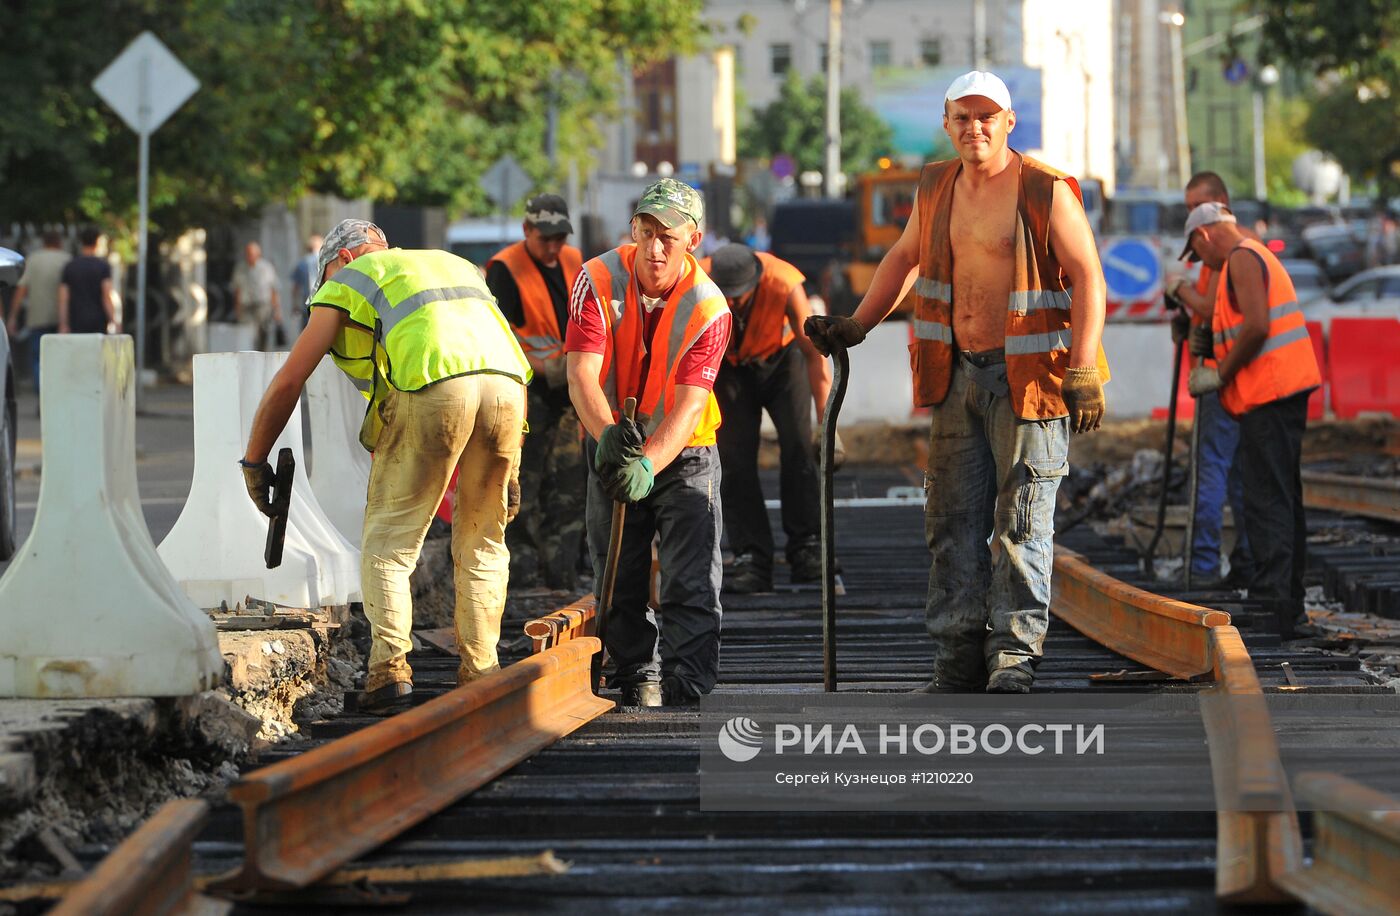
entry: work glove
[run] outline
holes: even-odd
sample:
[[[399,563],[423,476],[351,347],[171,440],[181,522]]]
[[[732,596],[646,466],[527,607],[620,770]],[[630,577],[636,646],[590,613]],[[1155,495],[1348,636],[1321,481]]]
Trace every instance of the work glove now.
[[[1189,338],[1191,330],[1191,319],[1187,313],[1179,309],[1173,314],[1170,322],[1172,343],[1177,346]]]
[[[517,463],[512,470],[512,474],[508,482],[507,493],[507,511],[506,520],[508,524],[518,516],[521,506],[521,491],[519,479],[519,467]]]
[[[1190,352],[1193,356],[1204,358],[1214,358],[1214,344],[1212,327],[1205,325],[1198,325],[1191,329],[1189,346]]]
[[[602,476],[609,476],[611,472],[620,469],[630,461],[641,457],[645,437],[636,422],[623,417],[618,423],[606,426],[600,435],[594,461],[595,470]]]
[[[263,515],[270,517],[274,515],[272,497],[276,482],[276,475],[274,469],[267,461],[254,465],[240,463],[245,481],[245,486],[254,504]]]
[[[566,360],[562,357],[545,360],[539,374],[543,376],[544,381],[547,387],[552,390],[557,390],[561,388],[568,388]]]
[[[1094,367],[1068,368],[1062,384],[1062,396],[1069,410],[1071,429],[1078,434],[1098,429],[1105,412],[1105,401],[1098,369]]]
[[[853,318],[844,316],[825,316],[811,315],[803,323],[803,331],[817,350],[825,356],[830,356],[835,349],[848,349],[861,343],[865,338],[867,332],[863,326]]]
[[[1201,366],[1192,370],[1188,378],[1188,389],[1190,394],[1195,397],[1219,390],[1224,384],[1217,368]]]
[[[654,485],[654,472],[652,462],[643,455],[628,460],[621,468],[606,476],[604,480],[604,489],[612,499],[619,502],[634,503],[641,501],[650,493]]]
[[[839,470],[844,464],[846,457],[844,445],[838,431],[835,436],[832,460],[832,470]],[[823,425],[819,425],[815,431],[812,446],[814,461],[820,469],[822,450]]]

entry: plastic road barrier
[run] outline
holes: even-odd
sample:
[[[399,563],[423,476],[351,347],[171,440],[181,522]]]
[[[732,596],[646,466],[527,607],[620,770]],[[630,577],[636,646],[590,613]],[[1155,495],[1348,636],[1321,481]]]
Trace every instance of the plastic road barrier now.
[[[359,550],[339,533],[318,504],[306,473],[299,406],[269,453],[275,456],[283,446],[292,448],[297,463],[282,565],[275,569],[266,569],[263,559],[267,520],[250,501],[238,462],[244,451],[256,408],[270,380],[286,359],[286,353],[241,352],[197,355],[194,359],[195,468],[190,495],[176,524],[159,547],[160,556],[191,599],[201,608],[218,608],[222,602],[232,606],[248,597],[299,608],[341,605],[360,599]]]
[[[310,426],[312,455],[310,482],[317,501],[340,534],[358,548],[361,541],[370,472],[370,455],[359,442],[359,431],[369,403],[327,355],[310,377],[306,389],[306,404]]]
[[[189,695],[216,686],[224,666],[213,623],[185,596],[157,554],[142,514],[136,476],[133,342],[129,336],[85,335],[48,335],[41,341],[43,474],[33,530],[0,583],[0,696],[57,698]]]
[[[1395,359],[1400,350],[1400,322],[1393,318],[1351,318],[1337,317],[1330,324],[1329,353],[1332,409],[1339,419],[1351,419],[1364,412],[1386,413],[1400,418],[1400,360]]]

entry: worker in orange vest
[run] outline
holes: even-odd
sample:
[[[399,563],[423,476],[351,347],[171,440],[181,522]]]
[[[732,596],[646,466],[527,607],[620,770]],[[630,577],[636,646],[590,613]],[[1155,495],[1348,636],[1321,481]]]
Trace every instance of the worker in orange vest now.
[[[759,431],[762,414],[766,409],[777,432],[780,455],[780,486],[782,521],[786,537],[785,551],[793,583],[818,581],[822,573],[818,472],[813,452],[810,403],[815,402],[817,419],[820,424],[832,381],[830,366],[800,329],[811,312],[803,286],[804,276],[793,264],[736,242],[723,247],[701,264],[726,297],[733,315],[733,331],[714,389],[725,421],[718,432],[719,453],[724,470],[722,489],[726,532],[734,560],[724,578],[724,591],[744,594],[771,590],[774,544],[758,474]]]
[[[511,585],[517,587],[545,584],[554,589],[575,590],[583,550],[586,472],[579,419],[570,400],[564,354],[564,331],[567,326],[569,292],[583,267],[580,250],[566,243],[572,228],[565,200],[554,194],[541,194],[527,200],[522,239],[499,252],[486,264],[485,279],[503,315],[508,320],[535,375],[528,389],[528,430],[521,456],[520,481],[522,501],[520,515],[507,529],[506,538],[511,557]]]
[[[1215,365],[1194,368],[1187,385],[1194,396],[1218,390],[1223,408],[1240,422],[1241,471],[1244,482],[1244,523],[1255,562],[1254,576],[1248,584],[1250,598],[1268,598],[1281,602],[1294,621],[1303,623],[1303,576],[1306,554],[1306,530],[1301,477],[1301,451],[1310,392],[1321,384],[1320,370],[1291,279],[1275,255],[1256,239],[1245,237],[1228,208],[1214,201],[1192,209],[1186,224],[1187,244],[1180,257],[1196,256],[1220,274],[1212,318]]]

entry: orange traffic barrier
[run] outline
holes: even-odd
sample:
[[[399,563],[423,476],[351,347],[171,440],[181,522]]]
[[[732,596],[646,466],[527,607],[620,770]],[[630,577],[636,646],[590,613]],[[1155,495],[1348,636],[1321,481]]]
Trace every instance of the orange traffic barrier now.
[[[1303,901],[1322,912],[1344,916],[1400,912],[1400,801],[1335,774],[1306,772],[1297,779],[1298,795],[1313,809],[1314,837],[1313,860],[1309,867],[1282,876],[1281,883]]]
[[[167,803],[149,820],[111,852],[87,877],[66,894],[50,912],[52,916],[156,916],[199,913],[214,914],[226,912],[230,905],[197,895],[191,873],[192,843],[209,815],[208,803],[197,799],[182,799]]]
[[[1209,676],[1215,671],[1209,629],[1231,623],[1229,614],[1162,597],[1134,587],[1097,570],[1076,552],[1056,547],[1051,611],[1079,632],[1125,656],[1179,678],[1190,679]]]
[[[1309,420],[1320,420],[1324,417],[1330,386],[1330,379],[1323,326],[1320,322],[1309,321],[1306,325],[1313,348],[1322,381],[1322,385],[1312,392],[1309,398],[1307,416]]]
[[[1331,322],[1328,348],[1331,373],[1331,399],[1333,412],[1339,419],[1351,419],[1363,412],[1378,412],[1400,417],[1400,362],[1394,355],[1400,352],[1400,322],[1393,318],[1352,318],[1336,317]]]
[[[595,635],[596,625],[596,596],[589,594],[569,605],[540,618],[536,618],[526,622],[523,628],[524,633],[532,639],[532,653],[539,653],[567,641]]]
[[[591,693],[590,658],[601,648],[595,638],[579,638],[533,656],[339,740],[249,774],[231,787],[228,795],[244,809],[245,858],[241,872],[211,889],[236,893],[301,889],[417,824],[615,705]]]

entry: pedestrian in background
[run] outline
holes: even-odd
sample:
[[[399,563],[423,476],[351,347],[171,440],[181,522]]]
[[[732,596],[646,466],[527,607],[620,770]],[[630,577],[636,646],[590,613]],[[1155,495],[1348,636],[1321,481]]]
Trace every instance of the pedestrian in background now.
[[[1305,624],[1302,581],[1306,559],[1306,529],[1301,478],[1301,451],[1310,393],[1321,384],[1320,371],[1291,279],[1277,257],[1258,240],[1245,237],[1228,208],[1217,202],[1206,202],[1193,209],[1186,223],[1186,245],[1181,258],[1194,254],[1219,274],[1211,326],[1215,365],[1196,367],[1189,377],[1189,391],[1195,396],[1218,391],[1223,409],[1239,420],[1241,473],[1244,483],[1244,521],[1255,563],[1248,596],[1281,602],[1292,621]]]
[[[256,242],[248,242],[244,250],[244,258],[235,269],[232,282],[234,295],[234,321],[254,327],[254,349],[267,351],[276,343],[274,327],[281,322],[281,309],[278,295],[276,270],[270,261],[262,257],[261,246]]]
[[[1197,496],[1190,558],[1193,587],[1243,588],[1253,578],[1253,560],[1243,519],[1244,507],[1244,488],[1237,456],[1240,433],[1238,423],[1221,407],[1219,392],[1209,391],[1196,398],[1195,423],[1200,424],[1196,460]],[[1215,366],[1211,328],[1219,278],[1219,273],[1203,263],[1194,285],[1186,277],[1176,282],[1171,293],[1189,308],[1189,326],[1186,330],[1191,355],[1200,365]],[[1204,171],[1191,177],[1184,192],[1188,213],[1207,201],[1229,206],[1229,193],[1223,180],[1216,172]],[[1231,505],[1236,539],[1229,558],[1229,573],[1222,578],[1220,570],[1224,505]]]
[[[587,499],[587,530],[597,583],[606,563],[614,500],[628,503],[614,595],[606,614],[606,648],[616,667],[608,681],[621,687],[623,705],[686,705],[709,693],[717,680],[721,624],[721,466],[715,442],[721,416],[712,389],[729,340],[730,312],[721,293],[692,256],[702,241],[703,201],[694,189],[675,179],[663,179],[648,187],[634,209],[631,222],[633,241],[587,262],[573,290],[565,348],[571,397],[590,439],[591,469]],[[659,607],[650,607],[652,544],[657,537],[660,568]],[[627,397],[639,401],[635,423],[621,414]]]
[[[7,325],[10,338],[15,338],[18,332],[21,308],[27,303],[25,326],[28,331],[26,341],[35,392],[40,388],[40,340],[44,335],[58,331],[59,321],[58,298],[64,269],[71,260],[71,255],[63,249],[63,237],[57,230],[46,230],[42,236],[42,248],[26,260],[24,272],[17,286],[11,304]]]
[[[505,532],[511,555],[511,583],[518,588],[538,585],[541,579],[552,589],[576,589],[585,525],[587,473],[578,416],[570,399],[564,348],[564,331],[567,327],[569,294],[582,268],[582,252],[566,243],[572,229],[566,202],[556,194],[540,194],[527,201],[523,227],[524,239],[501,250],[486,265],[485,279],[503,316],[509,322],[534,373],[528,392],[530,430],[523,445],[520,470],[521,514]]]
[[[111,267],[107,260],[96,253],[102,233],[91,227],[81,230],[79,237],[81,253],[66,264],[62,271],[58,297],[58,333],[121,333],[121,327],[116,315],[116,301],[112,281]]]
[[[306,254],[298,260],[290,275],[291,289],[291,307],[300,314],[301,327],[304,327],[309,317],[309,310],[305,306],[312,289],[312,277],[317,264],[318,253],[323,242],[323,236],[314,233],[308,236],[306,246]]]
[[[786,539],[785,548],[792,583],[817,582],[822,574],[818,472],[813,447],[811,412],[813,402],[820,425],[833,378],[827,360],[814,348],[801,328],[811,312],[803,286],[804,275],[792,264],[738,243],[726,245],[700,264],[726,297],[733,318],[729,347],[714,388],[723,420],[717,434],[720,459],[724,470],[722,493],[727,536],[734,560],[724,578],[724,591],[750,593],[772,590],[774,545],[758,471],[761,419],[765,410],[773,421],[779,443],[781,516]]]
[[[854,317],[808,319],[808,335],[821,351],[859,344],[913,286],[915,343],[910,347],[915,405],[931,407],[924,532],[931,555],[926,621],[934,645],[933,677],[922,692],[1029,692],[1048,626],[1056,492],[1068,469],[1069,433],[1096,430],[1103,416],[1107,366],[1099,346],[1105,314],[1105,285],[1092,233],[1074,179],[1008,147],[1016,121],[1008,89],[997,75],[973,70],[955,79],[945,94],[943,127],[959,158],[925,165],[906,228],[879,266]]]

